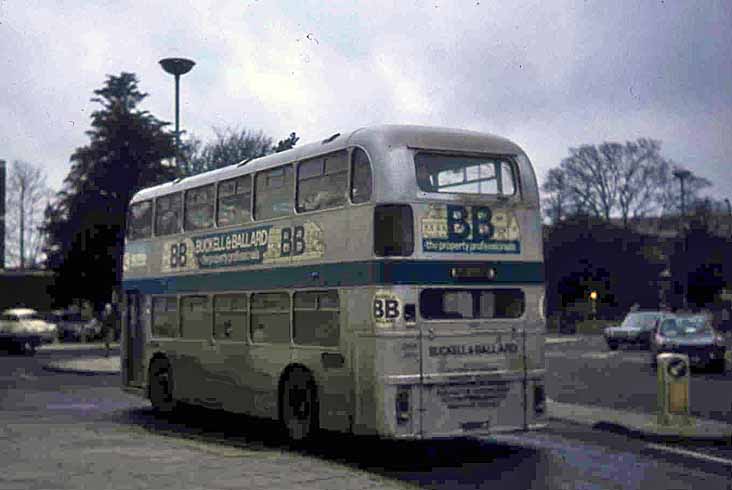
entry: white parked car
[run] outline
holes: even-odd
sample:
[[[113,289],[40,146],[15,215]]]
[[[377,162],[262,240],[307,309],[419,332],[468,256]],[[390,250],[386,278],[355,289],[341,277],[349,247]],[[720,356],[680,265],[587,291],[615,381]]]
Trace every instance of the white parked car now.
[[[37,311],[29,308],[16,308],[3,311],[0,315],[0,340],[7,345],[9,342],[11,348],[15,348],[24,353],[34,353],[36,348],[43,343],[51,343],[55,341],[58,335],[56,325],[44,321]]]

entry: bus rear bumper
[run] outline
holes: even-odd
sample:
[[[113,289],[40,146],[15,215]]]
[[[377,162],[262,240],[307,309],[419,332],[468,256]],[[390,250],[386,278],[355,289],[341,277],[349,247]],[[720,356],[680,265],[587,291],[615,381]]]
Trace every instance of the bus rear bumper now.
[[[543,430],[548,427],[548,423],[536,423],[534,424],[529,424],[526,428],[513,426],[496,426],[489,429],[483,429],[471,431],[467,430],[459,430],[442,433],[437,433],[421,434],[417,433],[407,434],[393,434],[387,437],[399,440],[443,440],[461,438],[489,438],[494,435],[503,434],[518,434]]]

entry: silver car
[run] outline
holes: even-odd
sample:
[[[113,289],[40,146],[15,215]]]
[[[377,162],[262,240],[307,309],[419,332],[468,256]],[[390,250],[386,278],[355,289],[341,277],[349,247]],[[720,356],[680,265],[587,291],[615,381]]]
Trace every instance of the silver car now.
[[[656,366],[656,356],[661,353],[678,353],[688,355],[691,367],[709,368],[715,371],[724,373],[725,369],[725,357],[726,347],[724,338],[713,328],[711,319],[708,315],[700,314],[683,314],[665,318],[654,333],[650,347],[651,353],[651,365]]]
[[[37,311],[29,308],[16,308],[3,311],[0,317],[0,341],[4,344],[9,344],[11,349],[18,350],[23,353],[33,354],[38,346],[43,343],[53,343],[57,338],[57,329],[56,325],[44,321]]]
[[[649,349],[651,342],[651,336],[661,321],[670,314],[660,311],[632,311],[627,314],[621,325],[608,327],[604,329],[604,336],[609,349],[615,350],[621,345],[635,345],[645,349]]]

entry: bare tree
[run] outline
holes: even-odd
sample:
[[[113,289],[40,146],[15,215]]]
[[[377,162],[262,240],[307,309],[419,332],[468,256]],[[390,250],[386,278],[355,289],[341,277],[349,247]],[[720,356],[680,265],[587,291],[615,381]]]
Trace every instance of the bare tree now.
[[[551,168],[547,174],[546,180],[542,186],[542,190],[545,195],[543,200],[544,208],[544,212],[549,219],[554,223],[560,222],[565,216],[568,211],[568,189],[564,178],[564,174],[560,168]]]
[[[660,185],[662,194],[661,198],[663,214],[668,215],[678,216],[682,214],[681,205],[682,201],[681,186],[679,179],[673,176],[673,171],[678,170],[686,170],[679,165],[672,162],[668,162],[665,175]],[[705,178],[697,176],[693,172],[689,171],[690,173],[684,179],[684,194],[683,199],[687,204],[687,209],[698,209],[701,201],[705,201],[701,196],[701,192],[712,185],[710,181]]]
[[[244,129],[232,128],[222,129],[214,128],[215,138],[210,142],[204,143],[198,138],[192,135],[182,146],[181,154],[178,164],[181,176],[193,175],[260,157],[269,154],[287,150],[293,148],[300,138],[293,132],[286,138],[279,141],[275,147],[271,138],[265,135],[260,131],[252,131]]]
[[[619,154],[621,159],[618,168],[619,193],[618,198],[618,206],[624,226],[627,226],[629,218],[640,218],[659,207],[663,190],[658,184],[667,178],[669,164],[660,155],[660,142],[647,139],[639,139],[635,142],[627,142]]]
[[[41,227],[44,216],[44,210],[48,203],[51,193],[46,184],[46,176],[40,168],[28,162],[15,160],[11,168],[8,181],[7,200],[7,246],[6,250],[10,263],[16,265],[21,269],[28,267],[35,267],[39,264],[41,252],[43,245],[43,234]]]
[[[641,217],[662,206],[666,180],[670,174],[669,165],[660,154],[660,142],[642,138],[636,141],[623,144],[608,142],[598,145],[584,145],[577,148],[570,148],[570,156],[562,161],[559,168],[552,169],[542,190],[550,194],[550,199],[557,200],[557,189],[561,188],[562,198],[560,204],[564,214],[585,214],[609,221],[612,216],[620,216],[626,226],[631,218]]]

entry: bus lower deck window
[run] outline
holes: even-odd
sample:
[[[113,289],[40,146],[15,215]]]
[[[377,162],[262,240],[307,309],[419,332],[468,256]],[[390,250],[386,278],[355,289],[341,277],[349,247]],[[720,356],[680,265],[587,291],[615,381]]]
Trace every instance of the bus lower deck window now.
[[[152,333],[153,337],[178,337],[178,319],[177,298],[173,297],[154,297],[152,301]]]
[[[339,342],[340,321],[338,295],[337,291],[309,291],[305,292],[296,292],[294,296],[294,314],[293,339],[296,344],[305,345],[338,346]]]
[[[250,308],[251,314],[250,324],[251,338],[253,342],[273,343],[288,343],[290,339],[290,296],[286,293],[259,293],[252,296]]]

